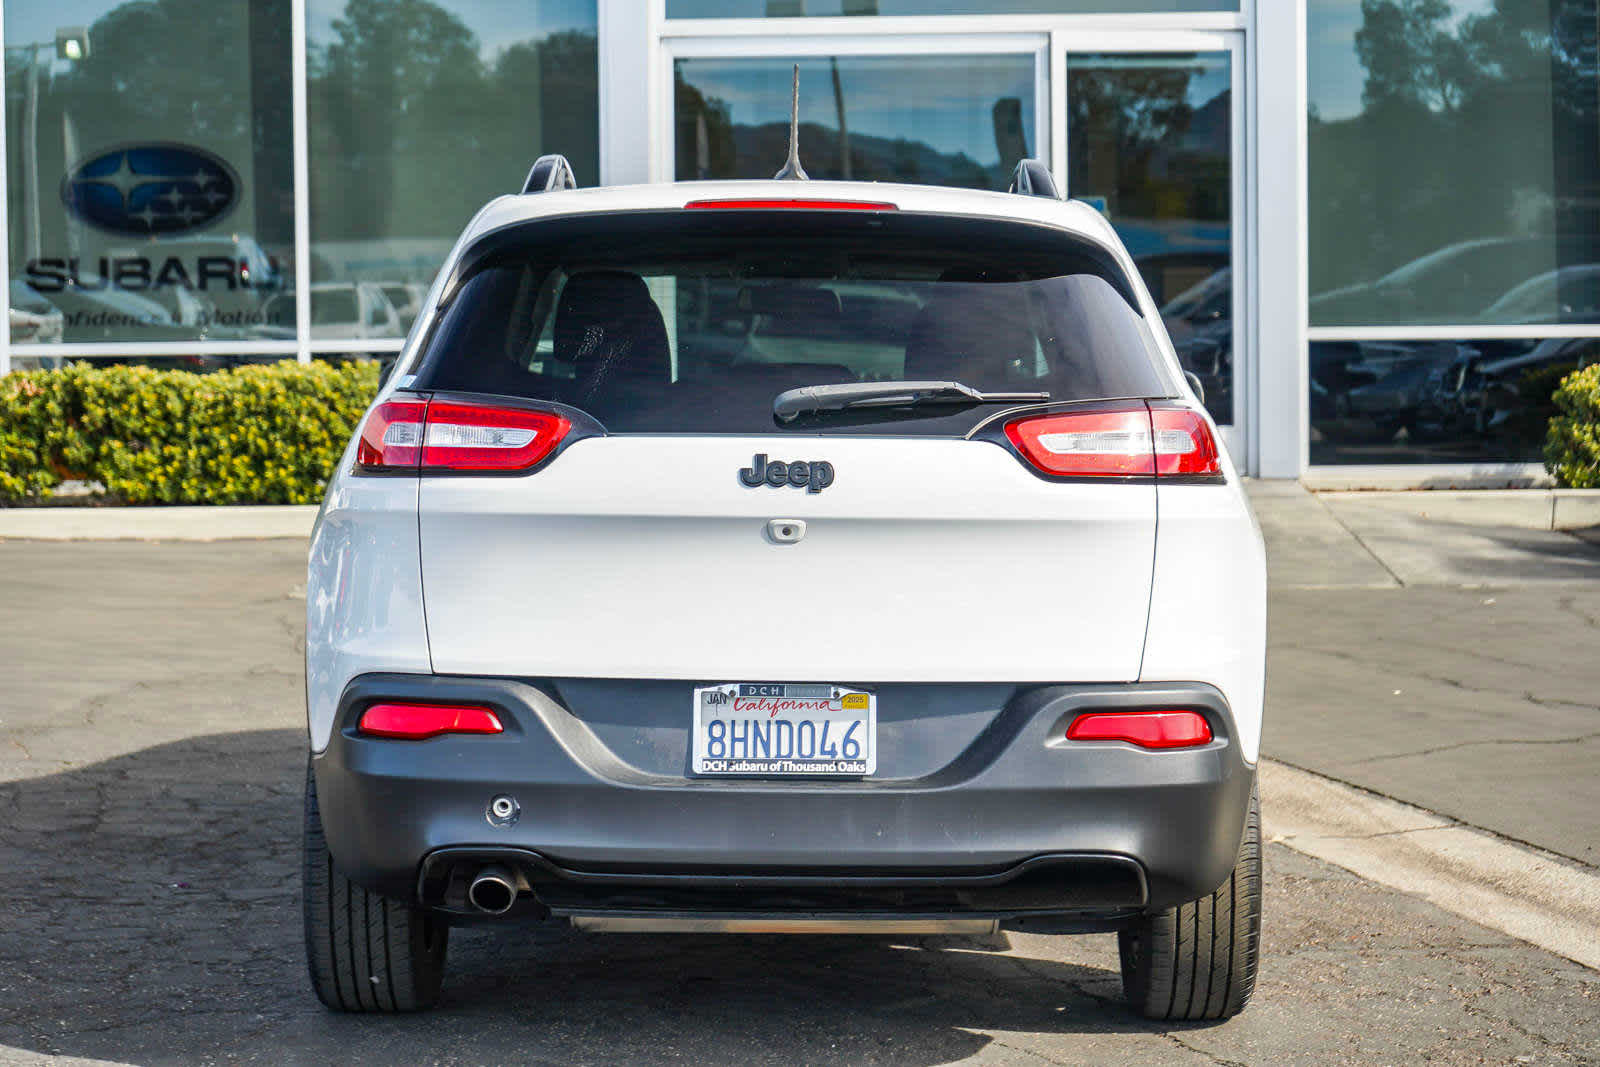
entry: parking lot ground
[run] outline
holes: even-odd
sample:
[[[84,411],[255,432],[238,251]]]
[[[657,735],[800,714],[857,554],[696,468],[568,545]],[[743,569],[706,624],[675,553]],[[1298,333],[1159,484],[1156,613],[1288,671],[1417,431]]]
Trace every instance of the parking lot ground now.
[[[1385,590],[1279,590],[1272,595],[1267,720],[1262,745],[1267,755],[1600,867],[1600,581],[1574,581],[1561,586],[1506,586],[1472,589],[1432,586]]]
[[[441,1008],[423,1018],[377,1019],[328,1015],[310,996],[301,955],[297,865],[304,733],[300,669],[304,542],[295,540],[198,544],[0,542],[0,659],[12,668],[0,704],[0,1063],[37,1063],[54,1056],[122,1063],[284,1062],[813,1063],[1142,1063],[1205,1064],[1600,1063],[1600,974],[1462,917],[1276,844],[1267,845],[1262,978],[1250,1009],[1225,1025],[1146,1024],[1120,1006],[1114,939],[1003,935],[987,939],[802,938],[578,934],[553,924],[514,931],[458,930]],[[1414,610],[1411,629],[1463,628],[1457,637],[1491,653],[1452,664],[1484,672],[1452,676],[1510,700],[1543,673],[1553,685],[1581,685],[1582,668],[1543,650],[1567,622],[1541,629],[1536,599],[1498,617],[1402,588],[1334,591],[1294,591],[1304,605],[1275,592],[1269,751],[1303,737],[1307,762],[1341,750],[1316,724],[1376,704],[1375,722],[1394,715],[1375,695],[1333,696],[1410,662],[1379,620]],[[1417,690],[1422,711],[1451,723],[1479,706],[1457,684]],[[1518,802],[1557,807],[1574,782],[1552,774],[1524,786],[1508,772]],[[1581,704],[1584,695],[1531,687],[1540,700]],[[1335,636],[1346,660],[1315,653]],[[1284,688],[1288,672],[1304,676],[1306,689]],[[1359,595],[1398,598],[1360,606]]]
[[[1477,505],[1469,494],[1309,494],[1293,483],[1256,483],[1251,492],[1267,540],[1270,571],[1268,705],[1262,748],[1266,755],[1592,865],[1600,865],[1600,581],[1600,544],[1539,526],[1551,503],[1541,495],[1489,494]],[[1514,525],[1519,507],[1537,512],[1536,520]]]

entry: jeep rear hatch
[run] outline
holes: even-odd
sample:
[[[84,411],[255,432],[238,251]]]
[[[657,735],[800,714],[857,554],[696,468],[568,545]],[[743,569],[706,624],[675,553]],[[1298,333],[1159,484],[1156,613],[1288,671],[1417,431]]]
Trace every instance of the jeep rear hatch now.
[[[1155,451],[1182,437],[1152,426],[1148,401],[1178,393],[1126,278],[1106,249],[1062,231],[1025,223],[885,211],[656,211],[547,220],[487,237],[463,258],[410,390],[372,446],[381,454],[386,434],[423,473],[419,499],[426,614],[435,671],[442,673],[741,681],[1124,681],[1137,677],[1148,609],[1156,518]],[[1029,399],[940,396],[924,401],[837,405],[804,403],[778,417],[773,402],[787,390],[886,382],[942,383]]]

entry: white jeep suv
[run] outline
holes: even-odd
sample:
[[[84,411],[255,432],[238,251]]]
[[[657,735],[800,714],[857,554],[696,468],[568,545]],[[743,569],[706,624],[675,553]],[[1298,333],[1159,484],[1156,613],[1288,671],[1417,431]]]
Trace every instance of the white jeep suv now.
[[[1095,210],[1036,192],[1032,195],[825,182],[700,183],[526,193],[486,205],[453,249],[389,378],[332,478],[311,544],[306,652],[310,739],[305,846],[305,929],[313,987],[328,1007],[352,1011],[412,1011],[436,1000],[452,923],[562,918],[589,930],[1117,932],[1128,999],[1151,1018],[1212,1020],[1241,1010],[1255,983],[1261,854],[1254,777],[1263,705],[1265,582],[1262,543],[1237,477],[1124,248]]]

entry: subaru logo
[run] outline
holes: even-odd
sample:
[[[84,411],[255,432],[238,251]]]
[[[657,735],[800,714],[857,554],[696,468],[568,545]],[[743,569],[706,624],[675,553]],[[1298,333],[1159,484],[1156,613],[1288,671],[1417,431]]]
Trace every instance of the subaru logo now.
[[[70,213],[101,230],[130,235],[171,235],[199,229],[217,222],[231,210],[240,196],[240,182],[235,171],[219,157],[197,148],[176,144],[160,143],[117,146],[88,158],[71,169],[62,182],[61,196]]]

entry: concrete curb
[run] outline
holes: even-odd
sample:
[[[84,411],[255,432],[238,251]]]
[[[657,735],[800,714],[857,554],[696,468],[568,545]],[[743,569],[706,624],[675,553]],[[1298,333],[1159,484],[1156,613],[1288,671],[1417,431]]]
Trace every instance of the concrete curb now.
[[[49,507],[0,509],[0,539],[64,541],[93,540],[202,541],[286,538],[308,539],[318,508],[309,506],[186,506],[164,507]]]
[[[1363,878],[1424,899],[1445,910],[1600,971],[1600,872],[1421,809],[1297,768],[1263,759],[1260,768],[1265,838],[1343,868]]]

